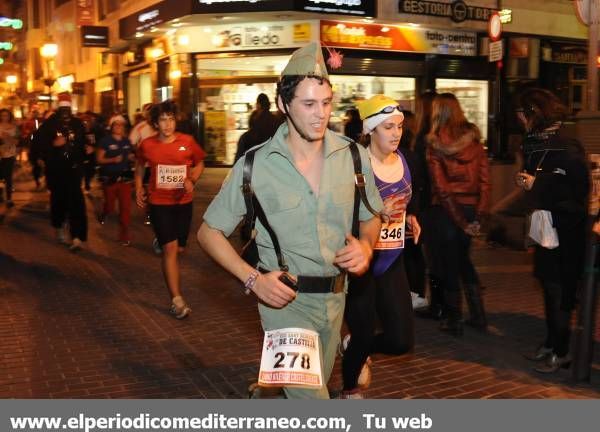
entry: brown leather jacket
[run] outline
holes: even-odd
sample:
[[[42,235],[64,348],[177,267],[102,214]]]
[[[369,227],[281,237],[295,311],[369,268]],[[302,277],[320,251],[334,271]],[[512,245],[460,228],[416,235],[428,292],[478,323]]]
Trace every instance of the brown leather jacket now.
[[[488,158],[484,148],[478,139],[478,132],[474,126],[458,139],[448,142],[435,135],[427,135],[427,160],[432,186],[432,205],[442,205],[455,223],[463,229],[468,225],[460,205],[472,205],[476,207],[477,220],[481,221],[489,212],[490,187]]]

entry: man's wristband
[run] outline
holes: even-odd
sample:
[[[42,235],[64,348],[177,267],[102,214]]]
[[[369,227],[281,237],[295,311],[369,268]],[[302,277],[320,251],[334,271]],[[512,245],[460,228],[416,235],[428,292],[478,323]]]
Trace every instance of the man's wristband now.
[[[249,295],[251,291],[252,291],[256,283],[259,273],[258,271],[254,270],[249,276],[244,283],[245,295]]]

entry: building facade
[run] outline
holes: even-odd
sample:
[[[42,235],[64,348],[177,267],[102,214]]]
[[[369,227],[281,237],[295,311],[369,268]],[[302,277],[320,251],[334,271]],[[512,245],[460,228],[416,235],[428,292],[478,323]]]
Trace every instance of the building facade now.
[[[439,1],[401,0],[323,1],[311,0],[45,0],[27,0],[27,89],[34,98],[48,93],[43,79],[49,75],[57,79],[52,88],[54,93],[66,88],[76,94],[77,109],[98,111],[108,115],[119,109],[132,116],[144,103],[173,98],[178,102],[198,141],[204,145],[213,164],[231,164],[238,138],[247,128],[247,121],[258,93],[266,93],[273,101],[278,75],[294,50],[310,41],[320,41],[327,59],[331,49],[344,54],[342,67],[330,71],[337,104],[331,120],[331,127],[340,129],[344,111],[358,100],[379,92],[394,96],[405,109],[413,110],[419,94],[426,90],[447,91],[457,94],[468,118],[479,126],[494,157],[506,153],[510,119],[508,114],[511,96],[524,85],[539,85],[555,90],[574,112],[584,108],[587,28],[577,20],[571,2],[563,0],[498,1],[494,0]],[[503,65],[488,61],[488,19],[498,9],[509,9],[511,19],[503,25]],[[39,49],[49,37],[58,44],[58,54],[51,64],[39,57]]]

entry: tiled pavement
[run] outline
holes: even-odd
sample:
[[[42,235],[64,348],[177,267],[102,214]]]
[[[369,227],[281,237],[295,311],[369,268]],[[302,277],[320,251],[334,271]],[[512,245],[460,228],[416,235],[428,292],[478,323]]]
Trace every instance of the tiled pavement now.
[[[84,251],[74,254],[55,242],[47,217],[47,193],[33,191],[33,184],[24,173],[16,185],[15,203],[0,230],[0,398],[245,398],[247,386],[256,376],[262,338],[254,297],[245,296],[239,286],[204,255],[194,240],[194,232],[211,197],[216,193],[226,170],[208,169],[196,189],[194,222],[189,247],[181,259],[182,285],[194,313],[185,321],[176,321],[167,315],[168,298],[160,270],[159,259],[152,254],[152,230],[142,224],[142,214],[135,209],[133,246],[125,248],[116,243],[117,221],[113,216],[104,227],[95,222],[91,204],[99,205],[100,190],[89,199],[90,239]],[[416,348],[413,354],[397,357],[374,355],[373,382],[368,396],[375,398],[600,398],[600,348],[596,348],[591,383],[575,384],[566,370],[549,377],[537,375],[519,353],[542,340],[544,327],[541,295],[532,278],[529,253],[476,245],[473,254],[485,287],[485,300],[492,328],[488,335],[468,329],[460,340],[440,333],[432,321],[416,319]],[[336,388],[340,386],[339,361],[329,386]],[[596,340],[600,342],[600,328],[596,328]]]

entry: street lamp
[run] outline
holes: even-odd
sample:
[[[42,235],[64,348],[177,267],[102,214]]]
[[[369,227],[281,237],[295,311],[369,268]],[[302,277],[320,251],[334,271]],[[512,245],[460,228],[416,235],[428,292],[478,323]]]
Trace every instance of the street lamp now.
[[[15,86],[17,83],[18,79],[16,75],[7,75],[5,79],[5,80],[9,87],[10,92],[13,93],[15,92]]]
[[[56,80],[53,75],[53,65],[54,59],[58,52],[58,45],[50,40],[40,48],[40,55],[45,59],[46,63],[47,71],[47,76],[43,79],[44,84],[48,87],[48,105],[50,109],[52,105],[52,87]]]

